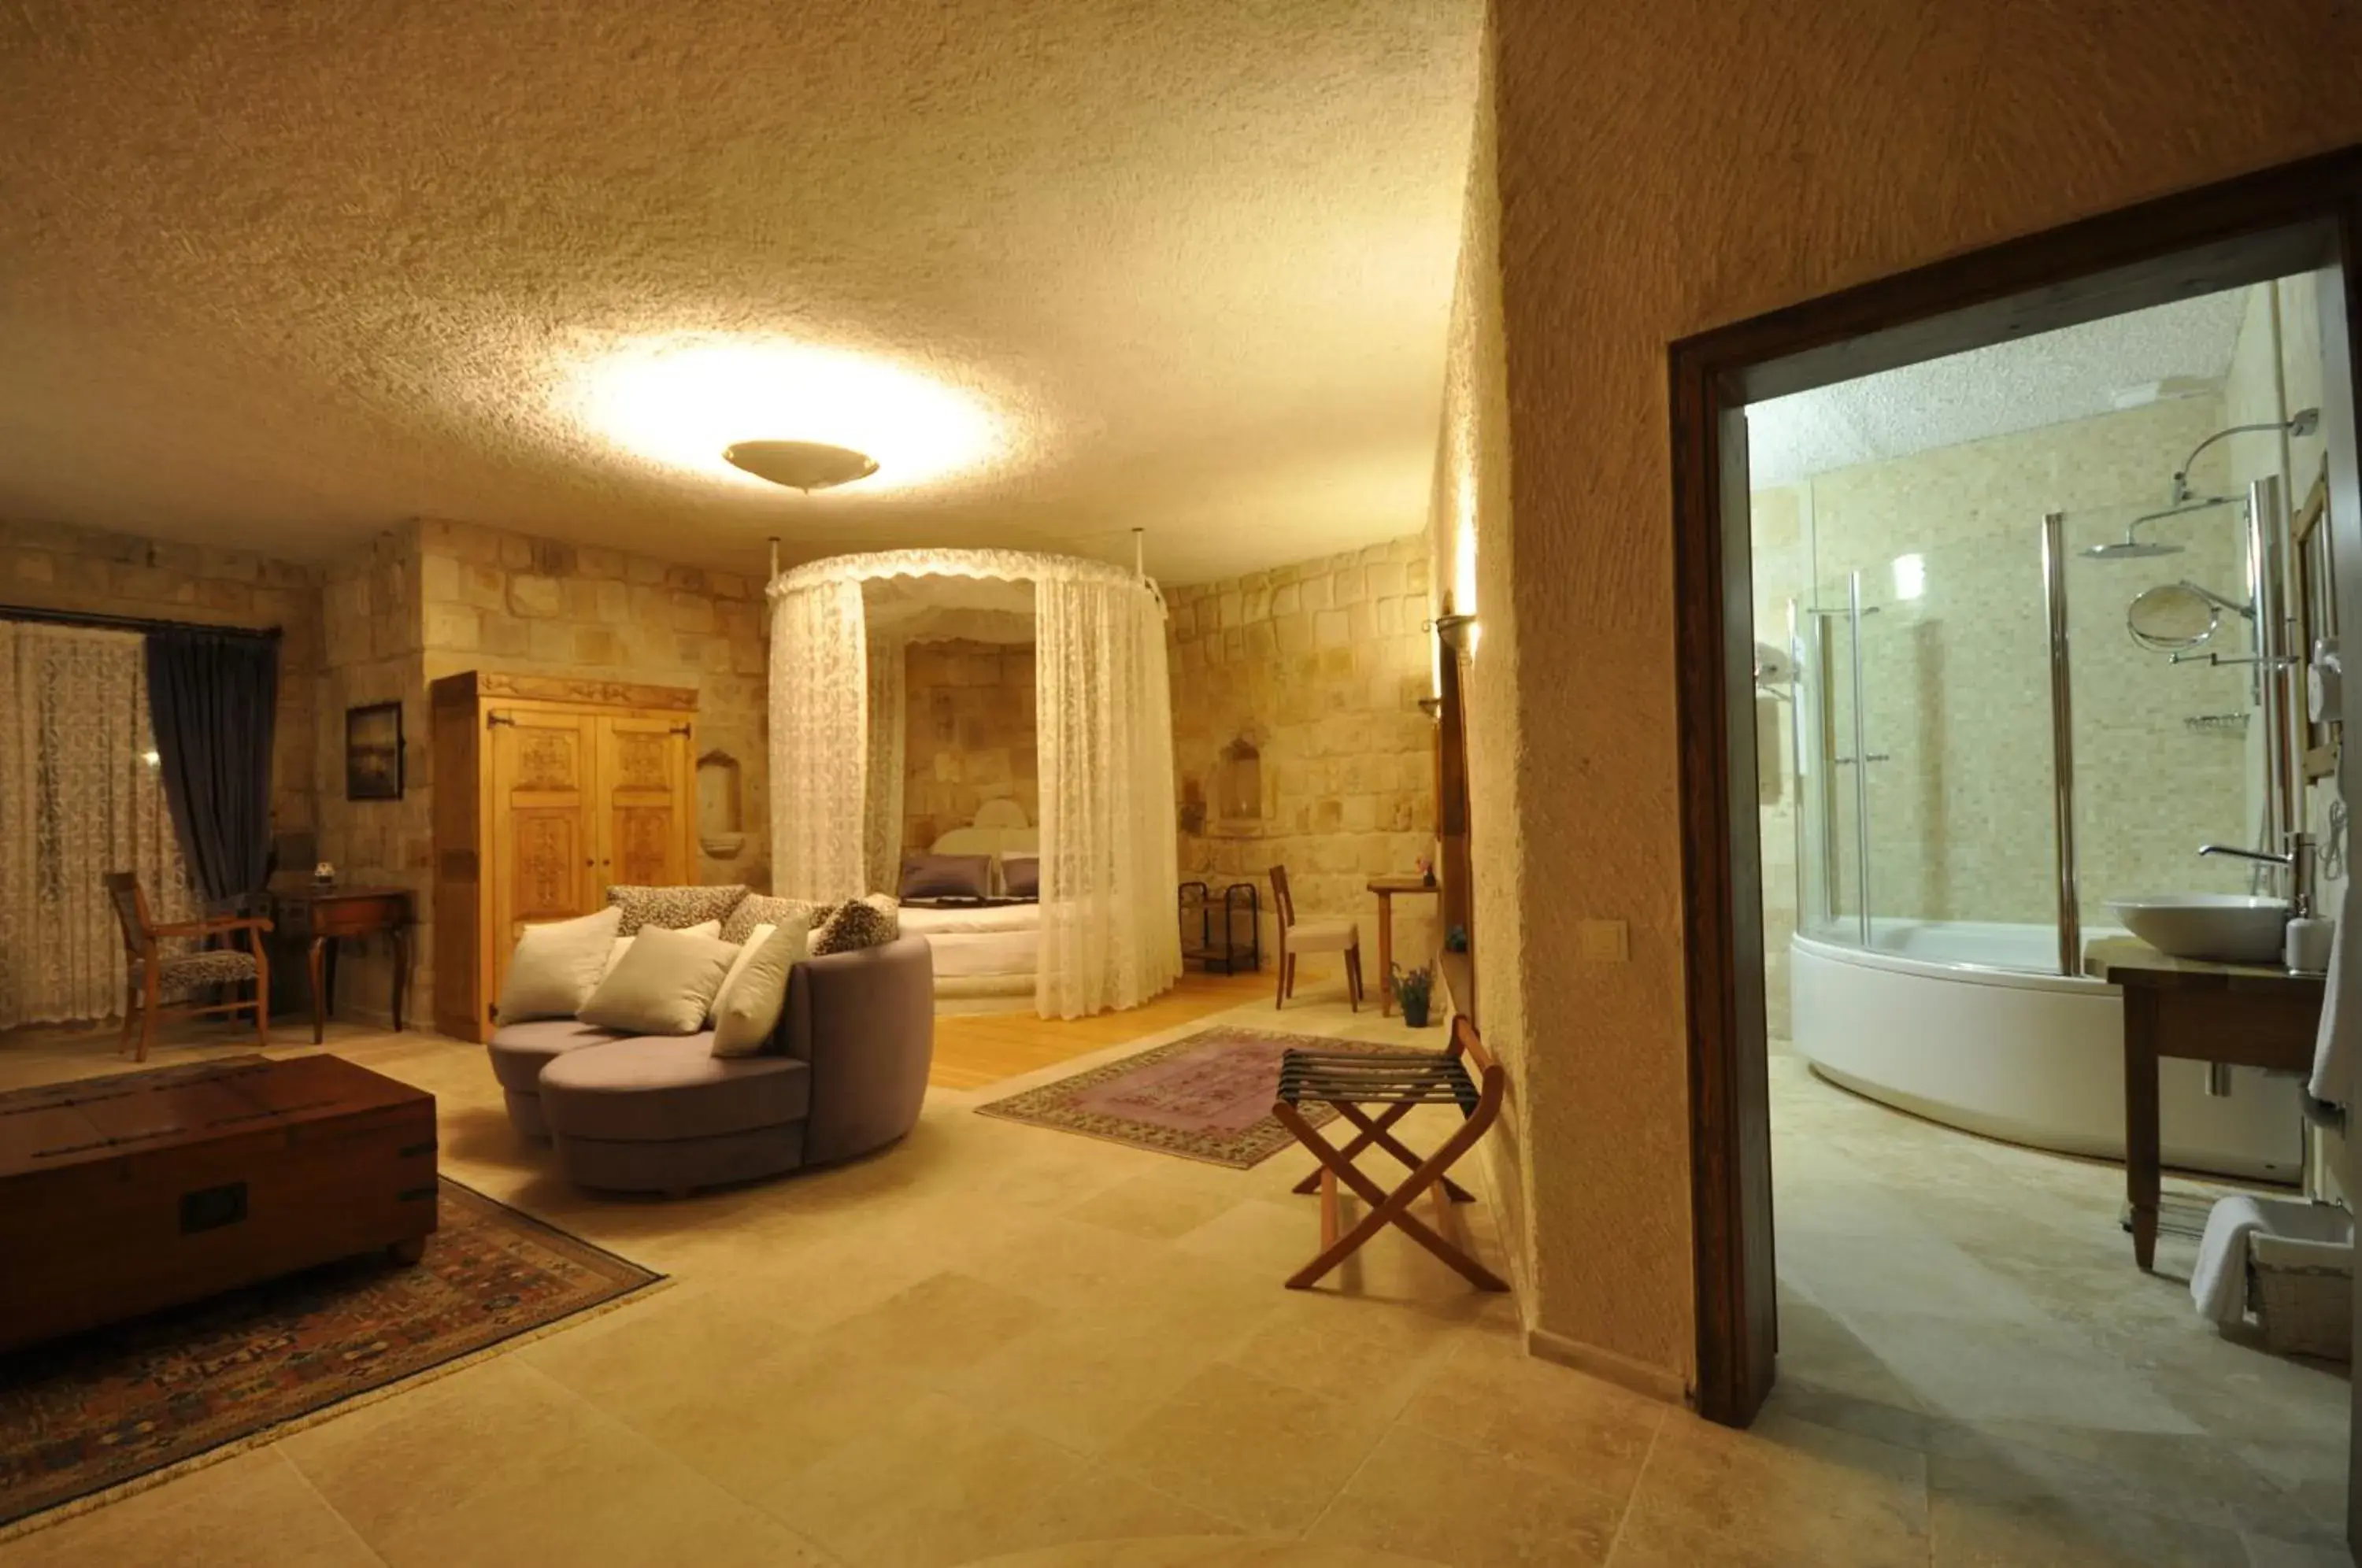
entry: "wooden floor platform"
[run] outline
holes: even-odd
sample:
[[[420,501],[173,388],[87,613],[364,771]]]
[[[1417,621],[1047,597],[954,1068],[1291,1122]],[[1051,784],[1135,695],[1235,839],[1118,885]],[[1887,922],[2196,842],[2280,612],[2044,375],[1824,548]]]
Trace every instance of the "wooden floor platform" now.
[[[1140,1008],[1070,1021],[1043,1020],[1031,1010],[938,1015],[930,1086],[955,1089],[976,1088],[1167,1030],[1269,995],[1273,981],[1268,972],[1223,976],[1190,972],[1171,990]]]

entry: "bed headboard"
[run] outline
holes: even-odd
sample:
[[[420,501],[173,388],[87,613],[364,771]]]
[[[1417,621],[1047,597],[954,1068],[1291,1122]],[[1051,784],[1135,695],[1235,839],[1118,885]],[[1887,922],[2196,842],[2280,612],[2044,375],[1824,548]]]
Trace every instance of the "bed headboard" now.
[[[1039,854],[1039,830],[1027,823],[1022,808],[1011,801],[1002,800],[984,802],[970,826],[955,828],[939,836],[932,847],[932,853],[952,855],[1022,856]]]

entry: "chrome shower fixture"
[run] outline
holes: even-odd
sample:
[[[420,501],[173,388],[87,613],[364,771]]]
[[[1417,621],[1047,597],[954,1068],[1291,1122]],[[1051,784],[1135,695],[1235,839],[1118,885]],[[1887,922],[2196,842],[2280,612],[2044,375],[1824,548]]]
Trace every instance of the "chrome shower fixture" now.
[[[2084,558],[2103,560],[2113,560],[2162,557],[2182,552],[2183,546],[2136,539],[2128,527],[2125,538],[2121,541],[2092,546],[2080,552]]]
[[[2210,436],[2194,447],[2173,476],[2169,505],[2176,508],[2194,498],[2188,482],[2188,472],[2197,457],[2212,445],[2235,435],[2246,433],[2285,433],[2296,436],[2311,436],[2319,426],[2320,410],[2315,407],[2300,411],[2284,422],[2271,422],[2235,425]]]
[[[2090,547],[2079,553],[2087,558],[2106,560],[2160,557],[2182,552],[2182,546],[2136,538],[2136,530],[2145,524],[2225,505],[2244,503],[2240,497],[2207,497],[2189,501],[2138,517],[2128,525],[2124,541]]]

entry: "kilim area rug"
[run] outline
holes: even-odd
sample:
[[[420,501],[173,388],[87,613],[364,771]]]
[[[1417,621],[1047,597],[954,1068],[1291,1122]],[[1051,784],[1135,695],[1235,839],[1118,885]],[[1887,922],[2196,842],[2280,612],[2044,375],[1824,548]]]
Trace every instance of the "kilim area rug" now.
[[[0,1540],[29,1516],[162,1474],[209,1454],[225,1457],[271,1429],[457,1362],[648,1287],[664,1277],[540,1222],[445,1177],[440,1182],[439,1229],[428,1238],[423,1262],[407,1268],[381,1254],[332,1264],[190,1306],[0,1355]]]
[[[1393,1047],[1330,1038],[1317,1038],[1226,1026],[1207,1029],[1187,1037],[977,1108],[982,1114],[1065,1131],[1238,1169],[1248,1169],[1284,1148],[1301,1146],[1270,1111],[1277,1093],[1282,1054],[1290,1047],[1399,1054]],[[1324,1104],[1303,1105],[1306,1120],[1319,1127],[1337,1114]]]

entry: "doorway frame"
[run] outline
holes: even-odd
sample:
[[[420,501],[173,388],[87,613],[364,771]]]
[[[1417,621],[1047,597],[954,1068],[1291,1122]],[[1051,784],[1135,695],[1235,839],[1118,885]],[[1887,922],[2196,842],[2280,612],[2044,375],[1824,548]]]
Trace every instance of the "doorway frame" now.
[[[1677,681],[1696,1357],[1695,1407],[1705,1418],[1744,1427],[1771,1390],[1778,1342],[1753,702],[1751,569],[1744,407],[1749,403],[2094,319],[2304,271],[2343,277],[2343,290],[2322,290],[2324,404],[2335,549],[2350,568],[2338,586],[2341,623],[2362,640],[2362,429],[2355,402],[2356,328],[2362,321],[2362,144],[2012,239],[1677,340],[1669,350]],[[2347,744],[2362,744],[2362,679],[2346,681]]]

